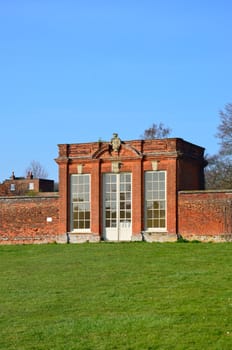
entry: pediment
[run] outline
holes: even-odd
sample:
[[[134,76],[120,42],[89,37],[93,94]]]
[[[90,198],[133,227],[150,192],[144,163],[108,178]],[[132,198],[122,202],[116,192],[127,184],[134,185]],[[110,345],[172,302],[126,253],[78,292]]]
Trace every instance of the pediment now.
[[[103,143],[101,147],[95,152],[92,154],[92,158],[95,159],[105,159],[114,157],[127,158],[136,158],[141,157],[141,152],[140,152],[132,146],[131,145],[126,143],[126,142],[121,141],[121,143],[117,150],[113,148],[111,143]]]

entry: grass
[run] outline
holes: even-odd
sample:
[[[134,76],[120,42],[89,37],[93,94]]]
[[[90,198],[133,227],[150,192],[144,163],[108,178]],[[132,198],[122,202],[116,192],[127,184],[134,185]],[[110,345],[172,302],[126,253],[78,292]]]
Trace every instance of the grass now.
[[[153,244],[141,243],[54,245],[0,246],[0,350],[53,350],[68,349],[111,350],[116,349],[129,350],[177,349],[228,350],[232,348],[232,243],[214,244],[181,244],[175,243]]]

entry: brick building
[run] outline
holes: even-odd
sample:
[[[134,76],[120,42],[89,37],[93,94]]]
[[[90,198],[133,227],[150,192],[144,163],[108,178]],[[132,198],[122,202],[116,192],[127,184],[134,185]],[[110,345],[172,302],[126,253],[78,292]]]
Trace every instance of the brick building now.
[[[27,177],[16,177],[13,171],[10,178],[0,184],[0,244],[45,243],[59,241],[59,194],[54,192],[54,180],[34,178],[32,173],[28,173]]]
[[[59,193],[53,192],[53,180],[34,179],[31,175],[26,178],[16,178],[13,173],[11,178],[0,185],[0,244],[65,242],[97,242],[101,240],[112,241],[130,241],[143,240],[153,242],[175,241],[180,237],[190,240],[194,240],[218,242],[232,241],[232,190],[216,191],[204,190],[204,168],[206,164],[204,157],[204,148],[197,146],[179,138],[123,141],[115,133],[112,139],[107,142],[97,142],[73,144],[58,144],[59,153],[56,159],[59,169]]]
[[[0,183],[0,195],[3,196],[12,196],[29,194],[41,192],[53,192],[54,190],[54,181],[48,179],[34,178],[32,172],[28,173],[27,177],[16,177],[13,171],[12,174],[10,178],[5,180],[1,185]]]
[[[204,148],[197,146],[178,138],[147,140],[121,141],[116,133],[109,142],[97,142],[77,144],[59,144],[59,155],[56,161],[59,165],[60,217],[60,231],[68,234],[70,242],[107,240],[112,241],[150,240],[161,241],[175,241],[178,233],[178,192],[182,190],[204,190]]]

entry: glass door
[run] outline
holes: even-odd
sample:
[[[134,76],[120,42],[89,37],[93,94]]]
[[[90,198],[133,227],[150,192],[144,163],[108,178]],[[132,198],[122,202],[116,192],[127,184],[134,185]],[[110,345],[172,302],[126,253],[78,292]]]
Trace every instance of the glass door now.
[[[113,173],[103,174],[103,228],[104,226],[103,235],[103,239],[111,241],[130,241],[132,233],[132,213],[131,190],[131,173],[123,173],[117,174]]]

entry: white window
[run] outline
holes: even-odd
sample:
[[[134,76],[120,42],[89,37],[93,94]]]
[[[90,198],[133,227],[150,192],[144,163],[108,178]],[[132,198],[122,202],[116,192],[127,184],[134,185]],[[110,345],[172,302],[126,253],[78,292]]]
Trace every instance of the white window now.
[[[15,191],[15,184],[11,183],[13,184],[10,184],[10,191]]]
[[[34,183],[32,182],[30,183],[29,184],[29,190],[34,190]]]
[[[159,230],[164,230],[166,227],[166,171],[149,171],[145,173],[145,229],[148,230],[158,229]]]
[[[76,174],[71,176],[71,230],[86,231],[90,230],[90,174]]]

